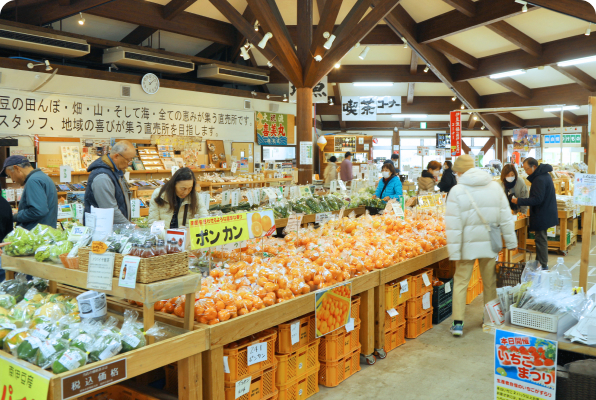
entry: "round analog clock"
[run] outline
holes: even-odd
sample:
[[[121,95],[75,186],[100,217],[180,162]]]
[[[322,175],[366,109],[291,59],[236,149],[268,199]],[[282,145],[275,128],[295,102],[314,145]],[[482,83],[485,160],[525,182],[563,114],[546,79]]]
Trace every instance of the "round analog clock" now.
[[[151,73],[148,73],[143,76],[141,84],[143,89],[146,93],[151,95],[156,93],[159,89],[160,85],[159,79],[155,74]]]

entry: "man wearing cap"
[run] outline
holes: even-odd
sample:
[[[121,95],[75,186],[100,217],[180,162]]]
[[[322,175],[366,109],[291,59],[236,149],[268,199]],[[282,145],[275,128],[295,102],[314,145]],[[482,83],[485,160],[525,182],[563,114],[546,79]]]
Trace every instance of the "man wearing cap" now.
[[[8,157],[5,161],[2,172],[0,172],[0,176],[6,177],[7,176],[18,185],[23,186],[23,190],[17,213],[13,217],[17,225],[29,230],[33,228],[38,224],[43,224],[56,228],[57,224],[57,217],[58,201],[56,188],[54,182],[44,173],[39,169],[34,169],[26,157],[18,155]]]
[[[463,329],[467,290],[473,271],[475,261],[478,260],[482,279],[485,304],[497,298],[496,285],[495,260],[497,253],[493,251],[489,234],[489,224],[498,224],[508,249],[517,248],[517,239],[514,228],[514,220],[511,214],[508,200],[501,187],[488,173],[474,167],[474,159],[468,155],[459,156],[453,166],[458,184],[451,189],[446,204],[446,224],[447,242],[450,260],[456,262],[452,302],[453,312],[453,321],[451,332],[453,336],[463,336]]]

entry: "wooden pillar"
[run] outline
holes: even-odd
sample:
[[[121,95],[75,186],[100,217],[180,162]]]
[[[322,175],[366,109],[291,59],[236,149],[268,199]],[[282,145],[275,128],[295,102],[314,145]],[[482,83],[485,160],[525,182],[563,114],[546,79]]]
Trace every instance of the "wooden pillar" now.
[[[581,141],[581,145],[584,149],[584,157],[583,161],[585,164],[589,165],[588,144],[589,135],[588,128],[587,126],[582,126]]]
[[[312,160],[310,164],[301,164],[302,155],[301,152],[301,143],[306,142],[313,143],[312,125],[313,121],[312,117],[312,88],[297,88],[297,115],[296,119],[297,133],[297,151],[298,179],[298,184],[308,184],[312,183],[313,167]],[[313,160],[315,151],[313,147]]]
[[[374,296],[375,292],[374,288],[361,293],[361,303],[360,308],[361,326],[359,334],[360,334],[361,354],[370,355],[374,353],[375,325],[375,300]]]
[[[393,134],[392,141],[391,154],[393,154],[395,145],[400,146],[399,154],[400,156],[398,162],[399,169],[401,172],[402,167],[401,165],[402,159],[401,155],[402,153],[400,143],[399,129],[398,131],[393,130]]]
[[[582,242],[579,279],[579,285],[583,287],[585,292],[587,292],[588,269],[589,263],[591,244],[592,229],[594,209],[593,205],[585,207],[582,231]],[[589,125],[591,128],[587,142],[587,152],[589,161],[588,166],[588,174],[596,174],[596,140],[593,138],[596,133],[596,128],[594,124],[596,121],[596,97],[590,97],[589,102],[591,113],[589,116]]]
[[[502,137],[500,138],[495,138],[495,142],[496,158],[502,162],[504,165],[505,161],[504,159],[503,161],[503,143],[504,141]]]
[[[207,400],[225,400],[224,366],[223,357],[224,357],[223,346],[216,347],[211,347],[211,349],[201,353],[202,359],[203,398]]]

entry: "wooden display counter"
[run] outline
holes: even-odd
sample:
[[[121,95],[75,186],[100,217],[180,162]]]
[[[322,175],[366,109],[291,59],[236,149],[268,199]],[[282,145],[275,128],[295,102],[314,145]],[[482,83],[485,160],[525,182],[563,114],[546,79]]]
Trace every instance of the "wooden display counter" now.
[[[573,236],[567,244],[567,231],[569,226],[568,221],[571,218],[573,218],[573,211],[569,210],[558,210],[559,226],[560,230],[559,239],[558,241],[552,240],[548,240],[548,245],[549,251],[556,251],[560,253],[566,254],[569,248],[575,244],[577,240],[577,236]],[[527,239],[527,244],[531,246],[535,246],[535,240],[530,238]]]
[[[352,211],[357,216],[365,214],[366,210],[364,206],[360,207],[354,208],[346,209],[343,216],[348,216]],[[303,216],[302,225],[310,223],[315,223],[316,218],[316,214],[308,214]],[[283,218],[281,219],[276,219],[275,222],[276,228],[281,228],[286,227],[288,218]],[[335,211],[329,211],[334,214],[339,214],[339,210]]]
[[[498,261],[502,261],[510,263],[515,263],[519,262],[526,261],[528,252],[518,249],[526,249],[528,242],[527,235],[528,233],[527,228],[530,220],[526,217],[526,218],[516,220],[514,228],[517,236],[518,244],[517,249],[513,250],[509,250],[504,245],[503,250],[503,259]]]
[[[108,295],[143,302],[143,323],[145,331],[154,325],[155,315],[152,304],[162,299],[173,297],[186,293],[187,302],[185,309],[186,319],[180,319],[181,325],[187,330],[172,338],[154,343],[149,339],[147,346],[97,362],[57,375],[44,370],[22,360],[17,359],[8,353],[0,353],[5,358],[51,379],[48,399],[59,400],[69,396],[62,391],[75,376],[84,379],[83,375],[108,365],[125,369],[126,375],[121,379],[128,379],[178,361],[179,398],[186,400],[202,399],[201,379],[202,373],[201,354],[209,348],[209,328],[205,326],[194,326],[194,305],[195,291],[200,283],[200,276],[194,274],[148,284],[137,283],[134,289],[118,287],[118,278],[113,278],[113,287],[111,291],[103,291]],[[50,280],[50,292],[57,293],[58,283],[70,285],[70,287],[86,288],[87,273],[79,270],[68,269],[56,264],[38,262],[32,257],[11,257],[2,255],[2,266],[7,272],[7,279],[13,278],[16,271]],[[117,363],[124,359],[125,363]],[[76,289],[82,292],[86,289]]]

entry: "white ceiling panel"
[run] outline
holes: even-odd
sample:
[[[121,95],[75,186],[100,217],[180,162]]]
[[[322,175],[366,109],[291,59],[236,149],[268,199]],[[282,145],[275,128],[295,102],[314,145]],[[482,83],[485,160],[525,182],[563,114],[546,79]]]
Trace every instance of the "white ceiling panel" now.
[[[352,84],[348,83],[345,83],[340,85],[342,96],[407,96],[407,91],[408,83],[394,83],[394,85],[390,87],[356,87]]]
[[[400,3],[404,8],[417,23],[434,17],[447,12],[454,10],[453,8],[446,3],[440,0],[402,0]]]
[[[107,40],[118,41],[122,40],[125,36],[137,27],[137,25],[126,23],[92,15],[84,13],[85,23],[84,25],[78,25],[79,15],[62,20],[62,31],[83,35],[99,38]],[[60,31],[60,23],[57,22],[52,25],[55,30]]]
[[[548,66],[541,70],[537,68],[528,70],[525,74],[512,77],[513,79],[532,89],[536,88],[561,85],[575,82]]]
[[[403,45],[393,45],[371,46],[366,56],[365,60],[361,60],[359,56],[365,48],[362,44],[361,46],[354,48],[341,60],[341,64],[346,65],[409,65],[411,58],[411,49],[405,49]]]
[[[416,83],[414,93],[415,97],[418,96],[452,96],[453,92],[443,83]]]
[[[485,27],[478,27],[480,28],[473,29],[447,37],[445,40],[453,45],[477,58],[484,57],[505,52],[517,50],[519,48],[501,36],[493,32],[489,29]]]
[[[582,35],[588,26],[588,22],[581,21],[575,18],[551,11],[543,8],[540,8],[531,12],[521,14],[508,19],[505,21],[540,43],[548,42],[576,35]]]
[[[479,78],[475,79],[469,81],[472,86],[478,93],[481,96],[506,92],[510,91],[492,80],[488,78]]]

